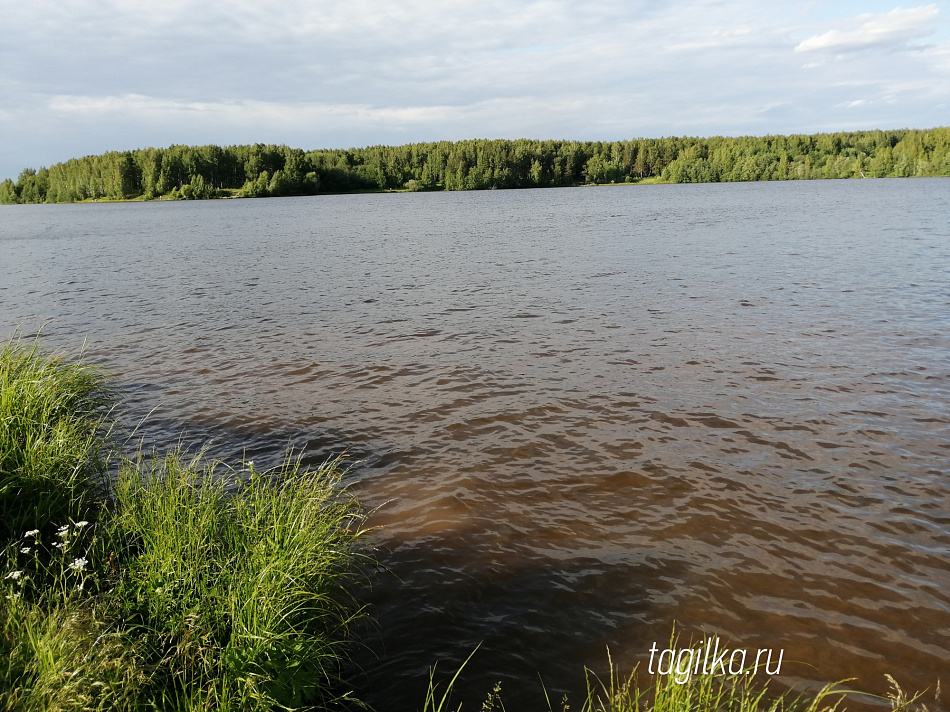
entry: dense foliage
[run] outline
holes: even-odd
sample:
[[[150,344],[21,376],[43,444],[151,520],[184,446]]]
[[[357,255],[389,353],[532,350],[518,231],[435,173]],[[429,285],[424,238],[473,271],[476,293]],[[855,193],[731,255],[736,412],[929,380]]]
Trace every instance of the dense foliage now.
[[[0,182],[0,203],[68,202],[92,199],[203,199],[227,194],[248,197],[295,195],[366,190],[454,190],[564,186],[592,183],[624,183],[649,179],[667,182],[706,182],[867,177],[950,176],[950,127],[925,130],[872,131],[792,136],[637,139],[611,142],[476,140],[412,144],[397,147],[377,146],[355,149],[309,151],[271,145],[149,148],[74,159],[45,168],[24,170],[16,181]]]
[[[100,374],[86,366],[46,356],[15,339],[0,347],[0,710],[12,712],[260,712],[321,709],[350,693],[339,680],[350,626],[360,608],[347,592],[363,518],[358,503],[342,489],[338,460],[307,471],[295,457],[263,473],[247,462],[235,470],[172,453],[164,457],[118,458],[109,430],[108,407],[115,395]]]

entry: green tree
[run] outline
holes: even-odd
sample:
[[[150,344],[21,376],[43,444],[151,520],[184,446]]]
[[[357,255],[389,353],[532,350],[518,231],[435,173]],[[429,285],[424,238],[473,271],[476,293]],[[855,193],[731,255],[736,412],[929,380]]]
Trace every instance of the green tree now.
[[[18,198],[15,185],[11,179],[5,179],[0,185],[0,204],[15,204],[18,202]]]

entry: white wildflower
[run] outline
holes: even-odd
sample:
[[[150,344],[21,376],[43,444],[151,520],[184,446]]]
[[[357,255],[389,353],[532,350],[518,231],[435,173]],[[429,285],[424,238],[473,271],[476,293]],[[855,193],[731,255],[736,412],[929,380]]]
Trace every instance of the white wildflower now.
[[[31,548],[29,547],[22,547],[20,550],[21,553],[28,554],[31,552]]]
[[[35,537],[39,534],[39,530],[37,529],[33,529],[29,531],[28,531],[24,534],[24,538],[29,537]]]
[[[90,522],[84,520],[75,524],[76,529],[80,529],[88,525],[89,523]]]
[[[53,546],[59,549],[61,549],[65,547],[65,543],[63,542],[57,542],[53,544]]]
[[[78,571],[82,571],[85,567],[88,562],[86,558],[82,557],[74,559],[69,565],[69,568]]]
[[[10,572],[6,575],[5,579],[13,580],[17,580],[23,575],[23,571],[14,570]]]
[[[61,537],[65,537],[68,533],[69,527],[68,525],[64,525],[58,529],[57,532],[57,536]]]

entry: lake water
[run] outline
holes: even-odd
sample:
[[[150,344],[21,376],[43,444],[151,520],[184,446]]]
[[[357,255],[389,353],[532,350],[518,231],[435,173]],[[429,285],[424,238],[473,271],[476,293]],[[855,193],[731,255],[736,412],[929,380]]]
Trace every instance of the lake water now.
[[[346,449],[355,463],[350,478],[372,515],[379,568],[363,593],[378,622],[357,652],[359,694],[382,710],[419,708],[431,663],[448,672],[483,642],[460,680],[473,709],[499,679],[508,709],[546,709],[539,673],[554,703],[567,691],[578,708],[584,665],[606,670],[606,645],[622,668],[647,663],[652,641],[667,641],[673,621],[688,635],[707,629],[744,648],[784,649],[781,681],[802,690],[853,676],[857,687],[881,692],[888,672],[910,689],[950,680],[950,187],[947,178],[343,196],[212,202],[10,207],[0,209],[0,335],[42,330],[45,345],[77,351],[85,338],[90,359],[106,367],[125,389],[129,423],[155,409],[140,431],[148,447],[213,442],[213,454],[274,462],[292,441],[312,464]]]

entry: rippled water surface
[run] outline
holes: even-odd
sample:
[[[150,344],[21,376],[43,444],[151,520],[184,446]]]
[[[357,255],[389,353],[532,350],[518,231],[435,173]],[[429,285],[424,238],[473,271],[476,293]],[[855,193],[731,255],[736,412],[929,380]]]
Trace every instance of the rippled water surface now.
[[[125,386],[130,419],[156,409],[140,432],[158,446],[215,439],[218,453],[272,462],[292,440],[313,463],[345,449],[358,461],[351,476],[373,515],[380,568],[365,593],[379,623],[359,652],[361,695],[382,710],[419,707],[430,663],[448,670],[484,641],[462,680],[473,708],[498,679],[509,709],[545,708],[538,672],[553,700],[583,687],[583,664],[604,670],[607,646],[624,668],[646,660],[651,642],[667,638],[671,625],[718,632],[741,647],[784,649],[783,681],[800,689],[850,676],[866,689],[883,690],[885,672],[914,689],[950,677],[950,180],[893,180],[373,195],[212,202],[13,207],[0,209],[0,331],[32,333],[46,320],[44,343],[75,350],[87,339],[89,354]]]

